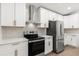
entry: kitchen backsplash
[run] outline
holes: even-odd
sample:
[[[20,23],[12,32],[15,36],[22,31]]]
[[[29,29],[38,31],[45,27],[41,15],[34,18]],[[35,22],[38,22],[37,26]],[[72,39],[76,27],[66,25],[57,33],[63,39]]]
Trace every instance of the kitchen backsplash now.
[[[26,35],[27,34],[34,33],[38,33],[37,30],[38,32],[37,27],[37,25],[33,24],[34,23],[30,23],[26,25],[25,30]]]
[[[37,25],[33,24],[28,24],[25,28],[26,31],[24,32],[28,33],[32,31],[34,31],[34,33],[39,33],[37,34],[41,35],[39,34],[44,35],[46,34],[46,29],[44,28],[38,28]]]
[[[38,28],[38,34],[41,35],[46,35],[46,29],[44,28]]]
[[[65,29],[64,32],[66,34],[79,34],[79,29]]]
[[[24,28],[14,27],[3,27],[2,34],[2,38],[4,39],[17,38],[23,37],[23,34]]]
[[[3,27],[2,30],[2,39],[6,39],[15,38],[22,38],[23,37],[23,33],[25,29],[25,28],[21,27]],[[39,29],[35,27],[31,29],[33,30],[37,30],[39,35],[45,35],[46,33],[45,28],[39,28]],[[30,30],[27,26],[26,27],[26,29]]]

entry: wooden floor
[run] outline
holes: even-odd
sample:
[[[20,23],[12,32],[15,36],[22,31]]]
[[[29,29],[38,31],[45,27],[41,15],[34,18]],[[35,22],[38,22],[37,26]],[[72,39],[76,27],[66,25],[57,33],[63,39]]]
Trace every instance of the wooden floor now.
[[[58,54],[56,54],[52,52],[47,55],[49,56],[79,56],[79,48],[72,47],[68,46],[66,46],[63,52],[62,52]]]

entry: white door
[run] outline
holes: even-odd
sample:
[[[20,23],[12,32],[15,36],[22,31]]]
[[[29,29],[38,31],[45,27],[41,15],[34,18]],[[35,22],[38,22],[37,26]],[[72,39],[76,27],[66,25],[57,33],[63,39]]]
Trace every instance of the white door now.
[[[16,26],[25,26],[25,22],[28,20],[29,14],[28,16],[29,11],[28,13],[28,8],[27,8],[25,3],[16,3],[15,6],[15,14]]]
[[[4,26],[13,26],[14,24],[13,25],[14,21],[14,3],[1,3],[1,25]]]

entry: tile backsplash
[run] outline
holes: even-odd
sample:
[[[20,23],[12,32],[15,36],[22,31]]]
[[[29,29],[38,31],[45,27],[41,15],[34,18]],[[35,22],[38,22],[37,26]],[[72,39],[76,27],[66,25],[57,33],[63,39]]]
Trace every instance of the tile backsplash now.
[[[39,33],[37,34],[41,35],[39,34],[44,35],[46,34],[46,29],[44,28],[38,28],[37,25],[33,24],[30,24],[26,25],[25,29],[27,33],[27,30],[30,34],[31,31],[34,31],[34,33]]]
[[[38,31],[37,27],[38,26],[32,23],[30,23],[26,25],[25,30],[26,34],[35,33]]]
[[[23,37],[23,34],[24,28],[14,27],[3,27],[2,30],[2,38],[5,39],[14,38],[18,38]]]
[[[64,32],[66,34],[79,34],[79,29],[65,29]]]
[[[46,35],[46,29],[44,28],[38,28],[38,34],[41,35]]]
[[[15,38],[22,38],[23,37],[23,33],[25,29],[25,28],[21,27],[8,27],[4,26],[6,27],[2,27],[2,39],[6,39]],[[46,29],[44,28],[39,28],[35,27],[30,29],[35,30],[37,30],[39,35],[45,35],[46,33]],[[30,31],[31,31],[27,26],[26,27],[26,29]]]

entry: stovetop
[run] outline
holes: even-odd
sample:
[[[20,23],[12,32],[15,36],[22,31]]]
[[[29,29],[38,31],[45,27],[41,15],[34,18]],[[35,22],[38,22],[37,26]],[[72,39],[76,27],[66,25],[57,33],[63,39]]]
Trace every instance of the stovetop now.
[[[27,34],[23,36],[28,39],[30,40],[28,41],[38,40],[43,39],[45,38],[37,35],[39,34]]]

